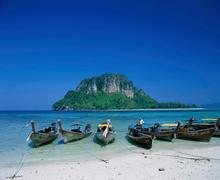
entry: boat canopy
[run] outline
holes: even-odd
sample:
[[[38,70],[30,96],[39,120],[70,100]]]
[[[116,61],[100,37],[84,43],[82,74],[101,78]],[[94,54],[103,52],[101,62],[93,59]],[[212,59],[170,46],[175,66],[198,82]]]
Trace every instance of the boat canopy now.
[[[171,127],[176,127],[178,125],[176,124],[161,124],[161,126],[166,127],[164,126]]]
[[[99,129],[100,128],[105,127],[108,125],[109,127],[113,127],[112,126],[111,124],[107,125],[109,124],[98,124]]]
[[[216,121],[220,120],[220,118],[204,118],[200,120],[207,121]]]

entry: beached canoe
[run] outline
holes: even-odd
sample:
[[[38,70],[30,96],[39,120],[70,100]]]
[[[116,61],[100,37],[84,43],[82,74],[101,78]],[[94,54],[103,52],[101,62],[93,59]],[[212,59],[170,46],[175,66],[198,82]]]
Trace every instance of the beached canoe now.
[[[128,139],[135,143],[144,147],[148,149],[150,149],[152,146],[152,137],[150,135],[139,133],[135,133],[132,131],[130,131],[127,135]]]
[[[73,124],[73,129],[69,130],[64,130],[62,127],[61,121],[59,120],[58,119],[59,132],[61,135],[63,139],[64,143],[66,143],[74,141],[80,140],[89,136],[92,134],[91,125],[89,124],[86,125],[83,131],[80,130],[81,125],[79,123],[75,124]]]
[[[97,128],[97,132],[95,134],[96,139],[103,144],[106,145],[113,142],[115,140],[116,136],[116,132],[113,130],[112,126],[113,125],[109,123],[111,122],[104,122],[100,124],[98,124]]]
[[[179,124],[176,130],[176,137],[179,139],[191,140],[200,141],[210,141],[210,140],[213,135],[215,131],[215,129],[213,128],[209,128],[205,129],[195,130],[193,128],[189,128],[186,124],[184,127],[180,127],[180,126]]]
[[[31,121],[32,128],[32,132],[29,137],[28,139],[30,138],[32,142],[35,147],[43,145],[48,144],[54,141],[58,136],[56,125],[56,123],[52,123],[49,127],[42,130],[36,131],[35,129],[35,125],[34,121]]]

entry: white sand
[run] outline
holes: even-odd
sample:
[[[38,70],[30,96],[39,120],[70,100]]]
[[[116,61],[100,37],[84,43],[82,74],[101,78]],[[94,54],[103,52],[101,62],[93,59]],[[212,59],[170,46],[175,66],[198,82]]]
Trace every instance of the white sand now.
[[[62,162],[50,162],[41,164],[37,163],[31,164],[25,164],[17,175],[23,176],[14,179],[18,180],[87,180],[141,180],[154,179],[158,180],[163,179],[175,179],[179,180],[183,179],[188,180],[193,179],[215,180],[220,179],[220,147],[212,147],[210,148],[204,148],[188,150],[168,151],[153,151],[141,150],[137,152],[131,152],[131,154],[119,157],[108,159],[108,163],[99,160],[75,162],[74,161]],[[3,180],[5,177],[10,176],[16,171],[16,167],[0,167],[0,179]],[[192,158],[201,159],[196,161]],[[159,171],[160,168],[165,170]],[[210,161],[207,160],[208,157]]]

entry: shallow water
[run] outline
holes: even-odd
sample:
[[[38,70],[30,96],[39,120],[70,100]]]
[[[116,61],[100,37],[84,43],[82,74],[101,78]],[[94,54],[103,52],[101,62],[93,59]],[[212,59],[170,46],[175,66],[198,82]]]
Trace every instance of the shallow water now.
[[[161,123],[172,123],[181,120],[186,120],[193,116],[197,118],[220,117],[220,110],[197,110],[177,111],[173,111],[156,111],[122,112],[58,112],[42,111],[30,112],[32,111],[24,112],[0,112],[0,165],[13,165],[19,162],[24,157],[25,162],[42,162],[62,160],[70,160],[75,161],[93,159],[108,159],[111,157],[130,153],[133,151],[147,151],[128,142],[126,138],[126,134],[128,125],[135,122],[140,117],[144,119],[146,124]],[[79,141],[66,144],[59,143],[60,137],[52,143],[38,148],[33,148],[25,141],[31,131],[30,125],[25,127],[31,120],[35,120],[37,129],[48,126],[50,122],[56,121],[61,118],[62,122],[63,128],[69,128],[73,121],[79,120],[82,122],[88,122],[92,124],[93,133],[95,132],[97,124],[103,121],[106,118],[110,118],[113,125],[118,133],[115,142],[106,146],[102,146],[94,141],[94,134],[89,137]],[[153,144],[152,150],[157,151],[162,149],[167,150],[202,147],[216,146],[220,146],[220,138],[212,138],[211,142],[197,142],[174,139],[173,143],[162,141],[154,141]]]

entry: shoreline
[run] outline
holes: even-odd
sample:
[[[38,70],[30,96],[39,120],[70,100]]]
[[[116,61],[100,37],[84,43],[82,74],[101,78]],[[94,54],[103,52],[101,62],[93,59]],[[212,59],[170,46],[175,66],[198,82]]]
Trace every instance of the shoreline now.
[[[47,180],[58,179],[81,179],[85,180],[96,179],[128,179],[128,180],[136,178],[137,180],[150,179],[220,179],[220,153],[219,155],[220,145],[215,147],[197,148],[192,149],[172,150],[159,150],[159,151],[139,149],[134,151],[129,154],[126,154],[122,156],[112,157],[104,161],[96,159],[85,161],[77,161],[71,160],[31,163],[24,164],[17,175],[22,179],[28,180],[31,179],[36,180],[43,179]],[[13,175],[17,168],[16,165],[12,167],[4,167],[0,168],[0,179],[5,179],[5,178]]]
[[[150,149],[146,149],[135,144],[127,142],[120,148],[115,147],[120,145],[117,141],[104,147],[100,147],[99,144],[93,143],[90,145],[97,145],[94,152],[94,146],[85,147],[79,151],[76,147],[81,148],[79,143],[74,142],[67,144],[51,144],[51,146],[44,146],[37,148],[29,148],[24,151],[20,152],[15,158],[15,160],[8,161],[4,161],[0,162],[0,167],[13,167],[17,165],[19,161],[23,156],[25,164],[26,165],[45,164],[49,163],[58,162],[80,161],[81,162],[89,161],[93,161],[97,159],[112,159],[129,155],[135,152],[141,153],[144,152],[153,152],[170,151],[191,150],[213,148],[220,147],[220,142],[218,137],[213,137],[210,142],[202,142],[188,141],[180,139],[175,139],[171,142],[156,140],[153,141],[153,147]],[[51,156],[47,153],[49,152],[55,155]],[[91,148],[91,151],[90,151],[85,148]]]
[[[160,109],[107,109],[101,110],[103,109],[85,110],[87,109],[83,110],[64,110],[60,111],[52,110],[54,112],[131,112],[146,111],[187,111],[202,110],[206,110],[206,108],[160,108],[162,109],[158,108]]]
[[[59,112],[57,113],[62,112],[130,112],[135,111],[133,112],[144,111],[185,111],[202,110],[220,110],[220,108],[211,108],[213,109],[205,108],[160,108],[158,109],[108,109],[104,110],[100,109],[88,110],[64,110],[60,111],[52,110],[0,110],[0,113],[21,112]]]

